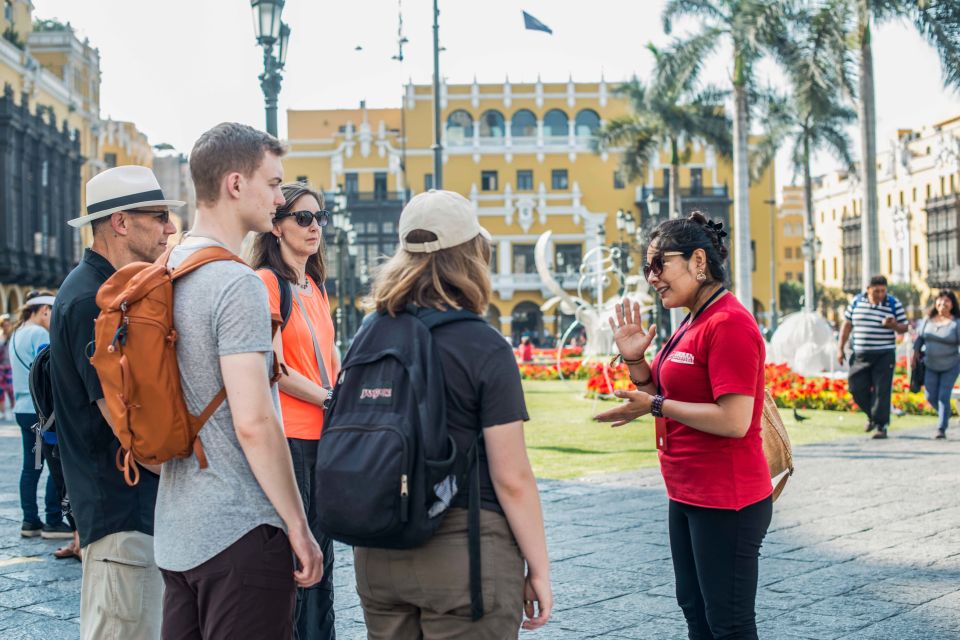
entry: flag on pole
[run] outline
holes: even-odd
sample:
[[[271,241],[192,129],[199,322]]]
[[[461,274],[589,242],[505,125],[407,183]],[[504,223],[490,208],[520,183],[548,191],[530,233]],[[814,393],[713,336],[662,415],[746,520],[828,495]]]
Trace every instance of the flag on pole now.
[[[552,35],[553,33],[551,29],[546,25],[525,11],[523,11],[524,25],[527,30],[536,30],[545,32]]]

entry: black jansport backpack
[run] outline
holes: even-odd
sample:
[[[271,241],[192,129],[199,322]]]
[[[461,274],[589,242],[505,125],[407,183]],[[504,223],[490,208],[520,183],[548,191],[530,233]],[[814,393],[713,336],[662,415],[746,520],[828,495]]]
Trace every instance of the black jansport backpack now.
[[[51,370],[50,369],[50,348],[48,344],[37,354],[29,369],[28,383],[30,393],[38,419],[37,423],[33,427],[36,434],[35,457],[35,468],[39,470],[42,466],[41,459],[41,449],[42,433],[53,429],[55,420]]]
[[[450,503],[460,488],[469,482],[469,530],[471,609],[474,620],[483,615],[479,557],[479,436],[469,451],[460,451],[448,431],[444,378],[440,359],[430,332],[435,327],[459,321],[484,321],[479,315],[465,311],[441,311],[411,307],[393,317],[380,313],[367,317],[345,357],[319,443],[316,468],[317,497],[320,527],[331,538],[353,546],[396,549],[415,548],[425,543],[437,530]]]

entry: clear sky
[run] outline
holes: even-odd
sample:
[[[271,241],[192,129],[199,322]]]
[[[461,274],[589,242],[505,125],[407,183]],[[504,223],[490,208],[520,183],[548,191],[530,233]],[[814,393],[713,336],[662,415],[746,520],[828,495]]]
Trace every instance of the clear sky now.
[[[223,120],[233,120],[264,127],[263,101],[257,77],[262,70],[262,53],[255,43],[249,0],[33,0],[36,17],[67,20],[100,50],[102,75],[101,116],[133,121],[153,144],[166,142],[187,153],[202,131]],[[653,64],[645,43],[667,44],[660,20],[662,0],[592,0],[588,2],[545,0],[485,0],[481,2],[441,0],[441,71],[450,83],[491,82],[535,80],[538,74],[546,81],[596,81],[602,73],[611,82],[648,74]],[[280,136],[286,135],[285,109],[354,107],[364,98],[370,107],[398,106],[403,82],[430,83],[432,75],[431,0],[403,0],[404,33],[409,40],[403,64],[390,59],[397,52],[398,0],[287,0],[282,16],[293,28],[280,104]],[[878,149],[884,150],[896,129],[919,126],[960,114],[960,94],[943,89],[938,57],[909,26],[893,25],[880,26],[875,36],[875,65],[878,111]],[[707,79],[721,84],[730,76],[727,56],[720,52],[706,69]],[[554,35],[524,30],[520,10],[528,11],[554,30]],[[765,64],[763,72],[772,83],[778,83],[775,67]],[[781,184],[793,177],[783,165],[777,173]],[[833,165],[823,159],[816,168],[822,172]],[[691,23],[680,23],[678,31],[689,29]]]

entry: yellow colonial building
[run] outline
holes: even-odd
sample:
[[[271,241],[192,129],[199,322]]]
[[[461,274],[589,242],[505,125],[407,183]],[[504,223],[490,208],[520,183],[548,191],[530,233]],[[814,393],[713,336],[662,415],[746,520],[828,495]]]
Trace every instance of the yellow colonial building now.
[[[594,135],[606,120],[626,113],[629,105],[614,93],[615,85],[602,81],[586,83],[441,84],[443,187],[463,194],[475,202],[482,223],[494,236],[493,282],[495,296],[488,314],[491,321],[514,340],[526,332],[541,342],[548,342],[572,320],[540,310],[548,294],[534,268],[534,244],[544,231],[553,231],[548,256],[561,286],[575,292],[579,275],[575,272],[585,254],[600,243],[622,246],[636,273],[640,260],[638,239],[617,228],[617,211],[624,211],[646,224],[650,197],[661,204],[662,216],[667,210],[665,153],[642,180],[627,184],[618,173],[619,154],[593,152]],[[288,110],[288,155],[284,161],[287,179],[305,181],[329,193],[339,187],[346,196],[356,238],[355,264],[344,258],[333,268],[354,264],[360,290],[369,279],[370,269],[396,248],[396,221],[407,196],[433,187],[433,105],[432,86],[406,85],[400,108],[336,110]],[[732,208],[732,167],[712,149],[698,146],[680,174],[683,211],[699,209],[729,224]],[[762,315],[770,299],[771,285],[767,266],[771,259],[769,199],[774,192],[772,167],[751,191],[755,310]]]
[[[804,203],[803,188],[798,186],[784,186],[781,190],[781,201],[778,207],[775,228],[776,265],[777,283],[793,281],[803,281],[804,263],[802,252]]]
[[[892,283],[910,285],[918,291],[922,300],[926,300],[934,289],[960,287],[960,247],[957,242],[960,225],[960,116],[914,130],[900,130],[884,151],[878,154],[878,213],[880,254],[883,273]],[[856,293],[861,287],[861,226],[862,200],[861,185],[854,175],[843,172],[834,172],[818,179],[814,193],[816,234],[822,243],[817,273],[818,281],[827,286],[839,287],[848,293]]]

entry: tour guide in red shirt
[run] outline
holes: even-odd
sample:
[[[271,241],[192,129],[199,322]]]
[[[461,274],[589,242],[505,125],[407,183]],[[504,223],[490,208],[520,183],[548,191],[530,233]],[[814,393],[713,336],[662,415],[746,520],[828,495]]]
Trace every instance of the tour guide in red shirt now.
[[[772,516],[772,486],[762,447],[760,422],[764,388],[764,343],[753,315],[723,288],[725,256],[723,224],[709,221],[700,213],[664,222],[653,231],[642,271],[667,308],[688,308],[691,312],[650,365],[644,360],[656,328],[641,329],[639,305],[625,302],[617,306],[617,321],[610,320],[615,339],[637,391],[616,392],[629,401],[595,417],[616,427],[651,412],[656,418],[656,440],[669,501],[669,531],[676,581],[676,597],[687,621],[690,638],[756,639],[755,602],[758,579],[759,550]]]

